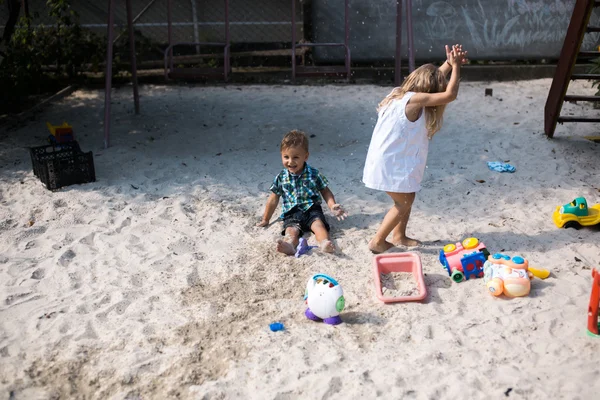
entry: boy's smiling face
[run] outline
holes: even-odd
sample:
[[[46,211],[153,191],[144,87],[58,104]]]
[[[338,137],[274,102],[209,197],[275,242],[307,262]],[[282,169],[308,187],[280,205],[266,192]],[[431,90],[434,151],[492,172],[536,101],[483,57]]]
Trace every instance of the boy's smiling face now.
[[[301,173],[308,158],[309,153],[301,147],[289,147],[281,151],[282,162],[284,167],[291,173],[296,175]]]

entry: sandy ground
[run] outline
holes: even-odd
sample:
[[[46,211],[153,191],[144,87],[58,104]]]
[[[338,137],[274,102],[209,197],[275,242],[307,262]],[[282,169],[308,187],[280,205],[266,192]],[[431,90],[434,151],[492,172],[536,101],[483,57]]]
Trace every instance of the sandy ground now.
[[[458,100],[448,107],[444,127],[432,141],[423,189],[416,197],[408,232],[425,243],[419,249],[429,296],[423,302],[385,305],[375,297],[368,241],[391,204],[386,194],[366,189],[361,182],[363,164],[376,117],[375,106],[392,88],[376,86],[142,86],[140,116],[134,115],[130,87],[114,90],[112,147],[103,149],[103,91],[78,91],[18,127],[4,127],[0,139],[0,399],[98,398],[283,399],[411,398],[422,399],[593,399],[600,390],[600,340],[585,335],[592,267],[600,267],[599,229],[560,230],[550,220],[554,208],[582,195],[592,204],[600,203],[600,146],[582,137],[597,133],[597,124],[560,125],[553,141],[543,135],[543,109],[551,80],[462,83]],[[298,128],[312,135],[309,163],[329,178],[332,190],[351,215],[343,222],[332,221],[332,237],[340,250],[335,256],[315,251],[298,259],[275,253],[282,222],[257,229],[272,179],[281,168],[278,146],[284,132]],[[551,278],[533,281],[530,296],[511,300],[489,296],[481,279],[454,284],[436,259],[441,248],[470,236],[478,237],[492,251],[527,257],[533,265],[551,270]],[[45,144],[45,122],[71,122],[83,150],[93,150],[97,182],[48,192],[33,174],[27,147]],[[303,297],[307,278],[321,271],[339,280],[346,296],[343,324],[333,327],[305,319]],[[518,169],[514,174],[489,171],[486,161],[508,161]],[[563,114],[598,115],[587,104],[566,105]],[[579,83],[571,89],[580,95],[595,92]],[[268,325],[279,320],[286,331],[271,332]],[[484,88],[493,88],[493,96],[484,96]]]

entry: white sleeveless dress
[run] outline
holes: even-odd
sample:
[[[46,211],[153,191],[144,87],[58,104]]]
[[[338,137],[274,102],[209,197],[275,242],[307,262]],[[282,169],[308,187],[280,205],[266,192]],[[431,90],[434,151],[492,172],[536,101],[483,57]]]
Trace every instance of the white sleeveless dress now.
[[[424,109],[416,122],[411,122],[406,116],[405,111],[406,105],[415,92],[408,92],[400,99],[394,100],[384,109],[379,112],[376,126],[373,133],[367,156],[363,173],[363,181],[368,188],[389,192],[404,193],[413,193],[419,191],[425,170],[428,151],[429,141],[425,120]]]

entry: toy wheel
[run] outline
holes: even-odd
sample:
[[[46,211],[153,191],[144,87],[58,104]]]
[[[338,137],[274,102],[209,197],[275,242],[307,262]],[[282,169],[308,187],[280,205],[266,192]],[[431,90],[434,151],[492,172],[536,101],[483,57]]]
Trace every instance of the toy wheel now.
[[[456,249],[456,245],[454,244],[448,244],[444,246],[443,249],[444,252],[451,252],[455,250]]]
[[[564,226],[565,229],[572,228],[577,230],[581,228],[581,226],[578,222],[574,221],[569,221],[565,223]]]
[[[471,249],[476,247],[479,243],[478,239],[473,237],[469,237],[471,238],[466,238],[462,243],[464,249]]]
[[[454,270],[451,275],[451,279],[455,282],[458,283],[464,280],[464,275],[461,271],[457,270]]]

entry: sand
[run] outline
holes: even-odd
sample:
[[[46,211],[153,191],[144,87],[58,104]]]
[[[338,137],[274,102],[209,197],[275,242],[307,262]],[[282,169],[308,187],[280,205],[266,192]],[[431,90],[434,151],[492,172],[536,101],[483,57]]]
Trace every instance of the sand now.
[[[396,297],[415,296],[419,294],[418,287],[412,272],[393,272],[386,274],[380,274],[381,290],[383,295],[387,297]]]
[[[18,126],[3,126],[0,136],[0,397],[14,399],[80,398],[85,399],[342,399],[353,398],[480,399],[487,398],[556,399],[593,399],[600,390],[600,340],[585,335],[592,267],[600,267],[599,229],[562,230],[555,227],[550,216],[556,207],[584,195],[590,204],[600,203],[600,146],[582,137],[598,132],[595,124],[560,125],[553,141],[543,135],[543,111],[550,79],[516,82],[462,82],[458,100],[447,108],[444,126],[431,143],[423,190],[417,195],[407,233],[424,242],[416,249],[422,260],[428,294],[423,302],[384,305],[375,296],[368,243],[391,204],[386,194],[365,188],[361,182],[362,170],[376,115],[375,106],[392,88],[367,85],[289,86],[142,86],[140,115],[134,115],[130,87],[114,89],[112,147],[103,149],[103,91],[79,90]],[[282,222],[258,229],[271,181],[280,170],[279,141],[290,129],[301,129],[311,135],[310,164],[321,170],[349,217],[341,222],[330,219],[337,255],[315,251],[296,259],[275,252]],[[474,235],[491,251],[524,256],[534,265],[553,272],[547,280],[534,279],[529,297],[510,299],[489,296],[481,278],[454,284],[436,259],[442,246]],[[71,122],[82,149],[94,152],[97,181],[49,192],[33,174],[27,148],[45,143],[45,122]],[[343,286],[346,302],[342,325],[330,326],[305,319],[303,296],[307,279],[316,272],[331,275]],[[517,168],[514,174],[489,171],[486,161],[506,161]],[[566,105],[563,114],[598,115],[588,104]],[[594,94],[589,84],[572,84],[574,94]],[[280,320],[286,330],[271,333],[269,324]],[[485,88],[493,88],[493,96],[484,96]]]

